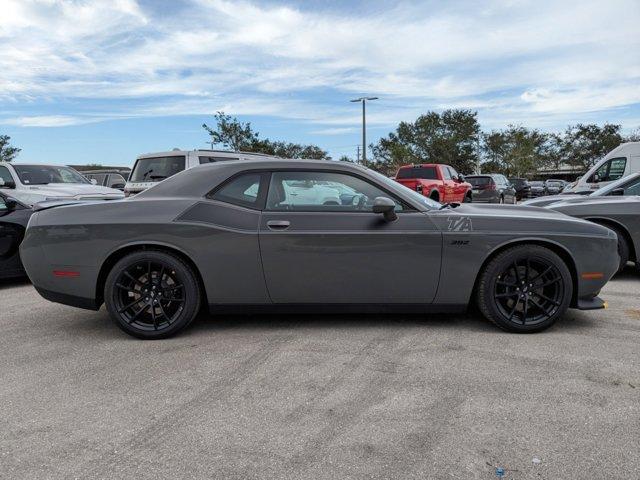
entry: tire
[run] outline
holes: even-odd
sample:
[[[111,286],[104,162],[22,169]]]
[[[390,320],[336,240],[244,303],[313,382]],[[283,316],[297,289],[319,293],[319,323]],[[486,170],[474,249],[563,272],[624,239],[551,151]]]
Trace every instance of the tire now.
[[[477,290],[477,301],[479,309],[486,318],[505,331],[520,333],[532,333],[545,330],[555,323],[558,318],[562,317],[570,305],[573,292],[573,283],[570,271],[564,261],[556,254],[547,248],[536,245],[518,245],[500,253],[490,260],[480,275]]]
[[[619,228],[613,227],[609,225],[603,225],[612,230],[617,234],[618,242],[618,253],[620,258],[620,262],[619,267],[617,273],[621,272],[625,269],[630,256],[630,248],[627,240],[625,235]]]
[[[433,191],[430,195],[429,197],[430,199],[435,201],[437,202],[441,201],[439,199],[439,193],[437,191]]]
[[[464,198],[463,203],[472,203],[472,195],[471,193],[467,193]]]
[[[118,327],[128,334],[141,339],[156,339],[167,338],[174,335],[186,327],[193,321],[200,309],[201,293],[196,275],[192,268],[177,256],[158,250],[145,250],[132,253],[124,257],[113,266],[106,279],[104,295],[106,307],[112,319]]]
[[[505,203],[504,196],[500,196],[498,204],[499,202],[499,204],[503,204]]]

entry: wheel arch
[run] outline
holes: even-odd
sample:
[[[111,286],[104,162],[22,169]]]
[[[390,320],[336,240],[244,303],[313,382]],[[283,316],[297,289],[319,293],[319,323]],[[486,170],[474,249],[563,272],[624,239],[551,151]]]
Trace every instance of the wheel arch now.
[[[97,305],[101,305],[104,301],[104,289],[107,276],[113,267],[120,259],[133,252],[149,250],[160,251],[175,255],[192,268],[196,276],[203,300],[203,305],[207,305],[207,298],[201,273],[196,264],[188,254],[181,249],[172,245],[159,242],[137,242],[121,246],[109,253],[109,254],[102,263],[97,279],[95,296]]]
[[[572,255],[568,249],[559,243],[547,239],[533,238],[526,238],[506,242],[497,246],[488,253],[481,266],[477,272],[472,292],[471,299],[475,298],[480,277],[482,273],[490,261],[503,251],[516,246],[525,245],[536,245],[548,248],[559,256],[565,263],[571,274],[573,289],[572,297],[570,305],[573,307],[577,304],[578,286],[578,277],[576,264]]]
[[[630,257],[629,260],[635,262],[639,259],[638,258],[633,238],[625,225],[613,219],[600,217],[584,217],[584,220],[587,220],[609,228],[613,228],[623,234],[629,248]]]

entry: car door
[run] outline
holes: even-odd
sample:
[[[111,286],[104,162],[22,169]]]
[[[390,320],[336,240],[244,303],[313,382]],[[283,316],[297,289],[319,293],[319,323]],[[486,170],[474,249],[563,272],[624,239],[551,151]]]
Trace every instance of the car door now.
[[[455,201],[455,183],[452,177],[452,174],[447,166],[442,166],[441,169],[443,179],[444,191],[444,196],[440,199],[440,203],[446,203]]]
[[[431,303],[438,287],[441,256],[441,233],[426,215],[413,209],[372,181],[351,173],[320,170],[300,170],[296,171],[273,171],[267,199],[260,223],[260,247],[265,278],[272,302],[280,304],[412,304]],[[382,196],[389,197],[396,202],[397,220],[389,223],[372,211],[373,199]],[[324,186],[313,199],[309,193],[303,204],[299,197],[291,198],[288,193],[294,186],[317,183]],[[355,192],[350,204],[336,204],[326,185],[342,185],[341,189]]]
[[[463,203],[466,192],[466,188],[464,184],[460,180],[460,176],[456,170],[452,167],[447,167],[449,171],[452,178],[453,186],[453,192],[454,194],[451,200],[453,202]]]

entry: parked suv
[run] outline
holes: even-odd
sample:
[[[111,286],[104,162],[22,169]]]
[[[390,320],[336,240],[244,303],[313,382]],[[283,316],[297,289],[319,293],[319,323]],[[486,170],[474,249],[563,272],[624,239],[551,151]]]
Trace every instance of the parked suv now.
[[[23,203],[30,206],[42,201],[51,200],[105,200],[120,199],[124,197],[123,193],[117,190],[93,184],[74,169],[66,166],[58,165],[28,164],[0,162],[0,189],[9,190],[9,195]]]
[[[278,158],[270,155],[254,153],[211,150],[199,150],[187,151],[175,149],[167,152],[150,153],[141,155],[137,158],[123,192],[128,196],[136,194],[149,188],[158,182],[189,168],[202,164],[211,163],[221,161],[264,158],[269,159]]]
[[[487,203],[503,203],[514,204],[517,202],[515,189],[503,174],[488,174],[486,175],[475,175],[466,177],[468,182],[473,186],[473,201]]]
[[[509,178],[509,182],[514,186],[516,193],[516,197],[518,201],[529,198],[531,194],[531,188],[528,181],[523,178]]]
[[[454,168],[448,165],[438,164],[420,164],[418,165],[408,165],[400,167],[396,175],[395,180],[407,187],[418,192],[431,199],[443,203],[459,203],[472,201],[471,186],[462,175],[458,174]]]
[[[545,187],[545,191],[547,195],[555,195],[560,194],[566,185],[566,182],[562,180],[549,179],[544,182]]]

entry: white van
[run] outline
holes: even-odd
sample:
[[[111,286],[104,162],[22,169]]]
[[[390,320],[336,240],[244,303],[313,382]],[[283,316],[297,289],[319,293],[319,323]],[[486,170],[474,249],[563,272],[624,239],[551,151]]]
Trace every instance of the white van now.
[[[187,151],[176,149],[167,152],[151,153],[138,156],[124,189],[125,196],[135,195],[149,188],[158,182],[189,168],[202,164],[224,161],[248,159],[273,159],[278,157],[257,153],[210,150],[199,150]]]
[[[573,193],[590,190],[596,190],[614,181],[640,171],[640,142],[628,142],[620,145],[607,154],[604,158],[599,161],[584,175],[575,182],[566,187],[561,193]]]
[[[97,185],[93,183],[72,168],[61,165],[28,164],[0,162],[0,187],[6,194],[27,205],[32,206],[36,203],[49,200],[111,200],[124,198],[123,193],[118,190]]]

